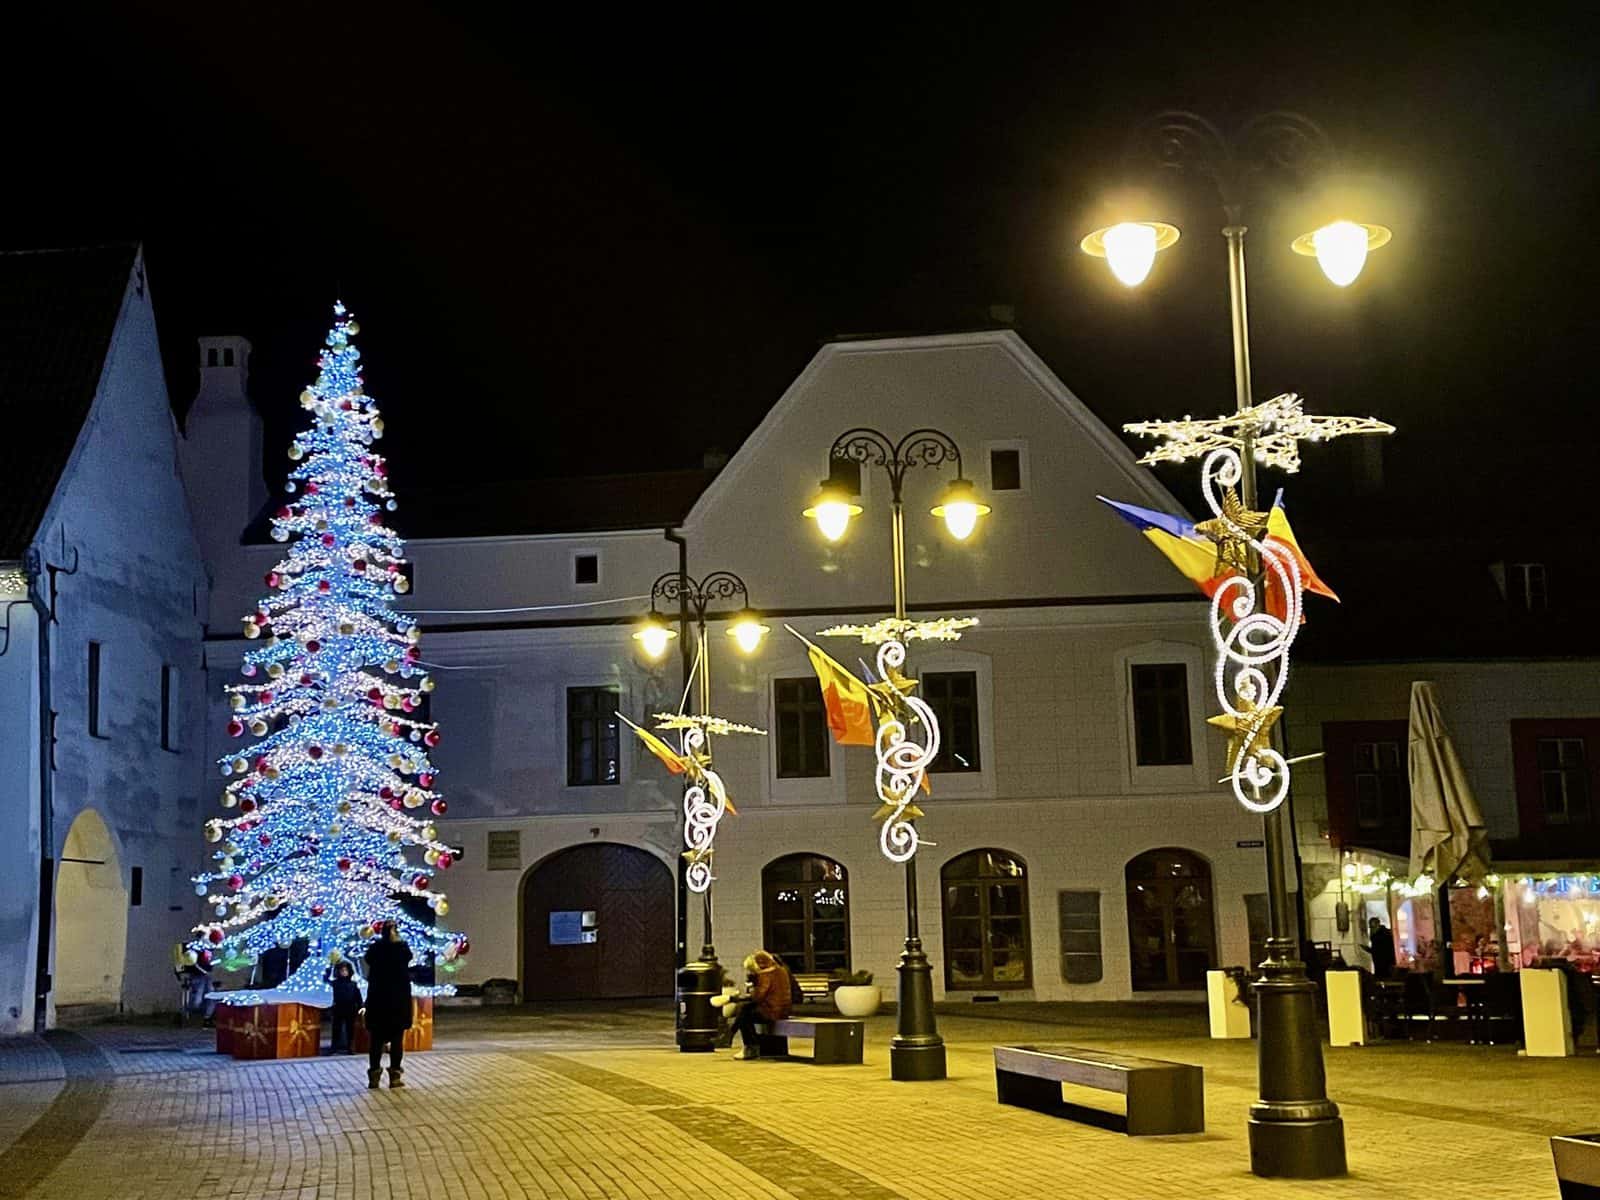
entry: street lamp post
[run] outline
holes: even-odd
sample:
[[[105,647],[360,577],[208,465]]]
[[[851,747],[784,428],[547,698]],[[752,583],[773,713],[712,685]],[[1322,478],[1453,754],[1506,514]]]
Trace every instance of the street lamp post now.
[[[634,636],[650,659],[658,659],[676,633],[658,618],[657,603],[676,605],[693,619],[697,639],[692,670],[697,712],[703,718],[711,719],[710,650],[707,631],[710,619],[730,619],[729,635],[746,655],[755,651],[768,630],[750,609],[748,590],[742,578],[731,572],[717,570],[697,580],[683,571],[667,572],[656,579],[651,588],[651,612]],[[714,970],[718,965],[714,945],[710,861],[709,857],[692,860],[688,872],[690,890],[701,893],[703,944],[699,961]],[[699,753],[707,769],[711,763],[710,729],[704,724],[684,729],[685,753]],[[686,822],[686,841],[690,852],[709,849],[714,826],[708,831],[696,823],[692,807]],[[713,604],[738,598],[740,606],[732,611],[711,612]]]
[[[1284,866],[1290,813],[1286,764],[1279,797],[1262,810],[1270,917],[1267,956],[1257,983],[1259,1100],[1251,1107],[1249,1126],[1252,1170],[1256,1175],[1318,1178],[1347,1172],[1342,1120],[1337,1105],[1328,1098],[1312,984],[1298,952],[1297,920],[1292,916]],[[1315,171],[1332,159],[1329,141],[1316,125],[1298,114],[1275,112],[1251,120],[1231,140],[1205,119],[1188,112],[1164,112],[1147,121],[1136,133],[1134,151],[1149,162],[1210,180],[1221,202],[1228,259],[1229,298],[1239,439],[1234,450],[1221,452],[1236,461],[1239,498],[1246,512],[1256,507],[1257,438],[1263,426],[1249,416],[1253,411],[1245,263],[1244,198],[1252,177],[1269,170]],[[1095,231],[1081,242],[1086,253],[1107,258],[1115,276],[1134,287],[1149,273],[1156,253],[1178,241],[1178,229],[1162,222],[1134,221]],[[1344,287],[1358,275],[1368,253],[1389,241],[1388,229],[1339,219],[1295,240],[1293,251],[1315,256],[1330,281]],[[1276,697],[1287,663],[1288,629],[1275,670],[1270,693]],[[1261,580],[1261,555],[1251,544],[1246,564],[1251,580]],[[1208,499],[1214,460],[1207,459]],[[1350,429],[1346,432],[1379,432],[1383,429]]]
[[[915,813],[907,808],[938,746],[937,721],[924,704],[915,704],[916,718],[926,725],[924,747],[918,748],[904,739],[905,729],[894,722],[881,726],[877,740],[879,795],[893,811],[885,822],[881,843],[886,856],[904,866],[906,936],[898,968],[897,1032],[891,1041],[891,1078],[901,1081],[926,1081],[946,1078],[946,1053],[934,1013],[931,968],[920,937],[916,851],[920,841],[914,827]],[[903,489],[906,472],[917,467],[937,468],[953,462],[957,474],[931,512],[944,520],[951,535],[963,541],[989,509],[963,475],[960,450],[951,436],[930,428],[916,429],[896,441],[874,428],[858,427],[839,435],[829,453],[830,471],[814,504],[806,510],[830,541],[842,536],[851,518],[863,510],[833,464],[845,461],[884,468],[890,481],[894,618],[868,636],[880,642],[879,663],[896,667],[904,661],[904,640],[916,633],[907,617],[905,586]]]

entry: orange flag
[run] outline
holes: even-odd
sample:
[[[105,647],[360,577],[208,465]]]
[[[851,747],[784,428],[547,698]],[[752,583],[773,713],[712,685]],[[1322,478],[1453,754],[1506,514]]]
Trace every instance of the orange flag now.
[[[1284,509],[1280,490],[1270,511],[1268,525],[1264,540],[1282,547],[1291,555],[1299,571],[1304,591],[1338,601],[1337,595],[1317,574],[1299,546]],[[1286,615],[1287,604],[1275,572],[1268,570],[1264,581],[1265,601],[1268,611],[1281,619]]]
[[[674,775],[683,774],[688,768],[688,761],[653,733],[639,726],[618,712],[616,715],[632,729],[652,754]]]
[[[838,743],[844,745],[874,745],[876,733],[871,700],[867,686],[815,645],[808,642],[808,656],[821,687],[829,727]]]

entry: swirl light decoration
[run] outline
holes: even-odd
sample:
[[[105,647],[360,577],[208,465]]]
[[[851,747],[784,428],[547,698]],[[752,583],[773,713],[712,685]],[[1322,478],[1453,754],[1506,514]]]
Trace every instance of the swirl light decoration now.
[[[1230,730],[1230,783],[1238,801],[1252,812],[1265,813],[1276,808],[1288,793],[1291,771],[1288,763],[1268,741],[1268,732],[1282,710],[1277,703],[1288,680],[1290,650],[1300,625],[1304,581],[1293,557],[1278,544],[1254,537],[1227,515],[1220,490],[1237,487],[1243,471],[1238,452],[1226,446],[1211,452],[1203,464],[1202,485],[1206,502],[1229,536],[1247,544],[1259,555],[1263,570],[1275,574],[1286,602],[1281,618],[1265,609],[1262,586],[1241,572],[1230,575],[1215,590],[1210,609],[1211,631],[1216,651],[1215,690],[1225,716],[1212,722]]]
[[[691,776],[692,782],[684,793],[684,843],[688,847],[686,875],[687,886],[693,892],[703,895],[710,887],[714,878],[712,866],[717,828],[728,806],[726,792],[719,774],[708,765],[701,765]],[[707,734],[699,727],[691,724],[682,730],[680,743],[684,756],[692,762],[702,762]]]
[[[920,743],[913,738],[897,710],[886,708],[877,728],[875,742],[876,764],[875,783],[878,796],[886,808],[880,832],[880,849],[889,860],[901,864],[915,855],[922,841],[913,821],[920,813],[911,802],[925,780],[927,769],[939,752],[940,734],[938,722],[930,707],[922,699],[905,692],[899,698],[923,733]],[[883,680],[895,679],[907,654],[903,642],[893,639],[882,641],[877,652],[878,673]]]

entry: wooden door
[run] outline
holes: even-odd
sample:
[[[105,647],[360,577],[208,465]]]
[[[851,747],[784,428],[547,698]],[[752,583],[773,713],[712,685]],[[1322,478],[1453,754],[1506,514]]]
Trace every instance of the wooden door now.
[[[1131,980],[1134,990],[1200,990],[1205,987],[1207,970],[1216,965],[1215,927],[1209,866],[1194,853],[1174,848],[1148,852],[1131,861],[1126,871]]]
[[[522,921],[522,991],[526,1000],[600,999],[672,995],[674,958],[674,892],[671,872],[658,858],[638,848],[597,842],[562,851],[534,867],[524,883]]]

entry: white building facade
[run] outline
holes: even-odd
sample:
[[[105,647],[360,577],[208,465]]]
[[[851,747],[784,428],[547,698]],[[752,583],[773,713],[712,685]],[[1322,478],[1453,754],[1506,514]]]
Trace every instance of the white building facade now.
[[[1219,786],[1224,746],[1206,727],[1210,648],[1201,601],[1137,533],[1096,501],[1096,493],[1175,511],[1178,504],[1011,331],[828,344],[711,484],[665,517],[657,494],[650,519],[509,535],[409,539],[416,572],[409,606],[423,616],[425,660],[438,666],[432,711],[444,739],[433,755],[450,809],[439,828],[466,852],[441,882],[451,896],[450,922],[473,940],[459,982],[514,978],[526,999],[670,992],[676,867],[682,844],[680,786],[610,713],[640,720],[677,706],[683,684],[678,655],[650,664],[631,635],[657,577],[678,569],[681,536],[689,575],[734,571],[773,631],[749,658],[711,624],[713,711],[769,734],[717,739],[715,757],[739,814],[724,818],[716,840],[715,941],[725,962],[767,944],[799,969],[868,969],[888,984],[905,934],[903,872],[879,854],[870,749],[832,745],[802,644],[787,633],[886,614],[892,598],[887,477],[864,468],[858,518],[843,541],[831,545],[802,517],[840,432],[866,424],[895,437],[931,425],[961,446],[964,471],[995,508],[969,542],[956,543],[927,511],[954,468],[912,470],[906,481],[908,600],[913,613],[978,617],[960,642],[911,644],[908,669],[937,700],[951,754],[932,775],[920,855],[920,921],[940,996],[1103,1000],[1199,989],[1207,966],[1245,963],[1264,880],[1260,825]],[[222,686],[235,676],[244,643],[234,633],[280,551],[207,532],[203,513],[200,536],[217,551],[207,649],[210,752],[224,753]],[[212,407],[231,463],[254,421],[241,384],[218,373]],[[835,640],[829,650],[852,666],[867,648]],[[700,948],[698,901],[690,901],[689,954]],[[408,532],[406,480],[394,526]],[[213,448],[193,438],[187,453],[202,461]],[[383,367],[374,365],[369,383],[381,398]]]

